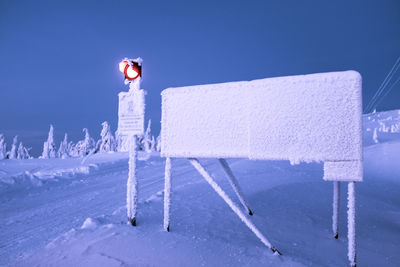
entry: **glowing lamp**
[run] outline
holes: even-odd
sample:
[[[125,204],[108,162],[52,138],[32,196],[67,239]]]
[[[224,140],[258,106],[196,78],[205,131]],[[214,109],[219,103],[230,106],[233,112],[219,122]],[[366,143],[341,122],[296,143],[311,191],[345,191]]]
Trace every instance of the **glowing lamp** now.
[[[141,76],[141,67],[138,62],[132,61],[123,60],[123,61],[119,63],[119,70],[125,75],[125,79],[129,80],[133,80]]]

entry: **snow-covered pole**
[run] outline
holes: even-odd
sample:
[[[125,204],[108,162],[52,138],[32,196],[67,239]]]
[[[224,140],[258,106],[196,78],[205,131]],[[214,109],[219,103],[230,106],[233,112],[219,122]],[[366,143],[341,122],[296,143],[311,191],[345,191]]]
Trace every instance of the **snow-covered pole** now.
[[[333,184],[333,209],[332,224],[332,228],[335,240],[336,239],[338,239],[338,218],[339,214],[340,198],[340,182],[338,181],[334,181]]]
[[[350,266],[352,267],[356,267],[356,229],[355,214],[356,210],[355,203],[356,199],[355,198],[355,182],[349,182],[348,185],[348,206],[347,204],[348,209],[347,213],[348,217],[348,258],[350,262]]]
[[[139,77],[129,83],[129,89],[130,89],[129,91],[133,93],[136,90],[140,90],[141,84],[141,77]]]
[[[221,158],[220,157],[219,161],[221,165],[222,166],[227,178],[239,200],[247,213],[251,216],[253,215],[253,213],[249,207],[248,203],[247,203],[236,179],[233,173],[225,159]]]
[[[137,136],[133,134],[130,138],[129,155],[129,168],[127,184],[127,213],[128,219],[132,226],[136,226],[137,201],[137,181],[136,172],[137,150]]]
[[[138,148],[137,144],[138,138],[136,134],[132,134],[130,138],[129,155],[129,170],[127,186],[127,211],[128,219],[132,226],[136,226],[137,201],[138,197],[137,196],[138,192],[137,188],[136,165]],[[140,90],[141,84],[141,78],[140,76],[135,79],[129,83],[129,91],[132,95],[136,93]]]
[[[170,222],[170,202],[171,182],[171,158],[167,157],[166,159],[165,168],[165,177],[164,196],[164,222],[163,226],[165,230],[169,232],[170,230],[170,226],[169,228]]]
[[[119,117],[118,124],[118,133],[126,136],[129,140],[129,170],[127,184],[127,215],[129,223],[133,226],[136,226],[137,201],[138,197],[138,186],[136,174],[136,168],[138,149],[138,135],[143,135],[144,131],[144,111],[145,105],[144,98],[145,92],[141,88],[141,72],[142,60],[140,57],[135,59],[129,59],[125,58],[119,65],[119,69],[125,76],[125,84],[129,84],[129,92],[121,92],[119,95],[119,109],[118,113]]]

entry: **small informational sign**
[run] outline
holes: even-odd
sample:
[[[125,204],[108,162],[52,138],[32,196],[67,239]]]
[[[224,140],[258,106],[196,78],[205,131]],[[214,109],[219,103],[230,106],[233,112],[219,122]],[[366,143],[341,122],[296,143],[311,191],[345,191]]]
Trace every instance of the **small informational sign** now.
[[[144,100],[145,92],[144,90],[132,90],[128,92],[123,92],[119,93],[119,98],[118,121],[118,134],[127,136],[140,135],[144,135],[144,112],[145,104]]]

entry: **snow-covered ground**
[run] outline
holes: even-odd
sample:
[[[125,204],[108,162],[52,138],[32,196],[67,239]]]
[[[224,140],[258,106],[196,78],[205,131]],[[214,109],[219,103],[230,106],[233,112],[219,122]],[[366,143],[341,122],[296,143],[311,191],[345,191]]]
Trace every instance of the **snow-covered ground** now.
[[[341,200],[339,239],[335,241],[331,232],[332,194],[333,184],[322,180],[322,164],[314,163],[291,166],[288,161],[253,161],[241,159],[228,160],[254,213],[251,218],[255,224],[284,255],[273,255],[248,229],[186,160],[175,158],[172,163],[171,233],[163,232],[163,180],[165,160],[154,154],[147,161],[143,153],[138,164],[139,190],[139,209],[137,227],[127,225],[125,208],[128,159],[126,153],[92,155],[83,163],[82,159],[14,160],[0,160],[0,265],[15,266],[218,266],[347,266],[346,187],[344,182],[341,191]],[[397,132],[386,131],[379,121],[394,124],[399,126],[399,111],[388,114],[379,113],[364,118],[365,133],[364,162],[364,182],[357,184],[357,226],[358,266],[400,266],[400,163],[400,139]],[[206,159],[201,161],[231,197],[238,202],[216,159]],[[378,144],[372,138],[373,127],[381,127],[381,132],[377,128]]]

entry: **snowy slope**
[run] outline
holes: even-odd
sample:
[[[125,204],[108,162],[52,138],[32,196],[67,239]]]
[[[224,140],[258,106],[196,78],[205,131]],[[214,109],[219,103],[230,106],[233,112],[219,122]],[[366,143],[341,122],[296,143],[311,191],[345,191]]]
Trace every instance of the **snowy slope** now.
[[[127,154],[114,153],[94,156],[81,165],[81,159],[43,161],[0,161],[3,185],[0,201],[0,265],[15,266],[229,266],[347,266],[347,244],[345,186],[342,186],[342,197],[338,241],[331,237],[331,213],[332,183],[322,181],[322,164],[303,164],[292,166],[286,161],[255,161],[232,159],[228,161],[237,177],[252,209],[255,213],[251,219],[269,239],[284,254],[281,258],[272,254],[243,224],[186,160],[172,160],[172,180],[171,233],[162,231],[164,160],[155,155],[146,161],[139,161],[139,203],[138,226],[134,228],[126,224],[125,197],[127,170]],[[377,144],[364,142],[365,181],[357,184],[357,233],[359,266],[400,266],[400,199],[398,195],[400,188],[400,140],[395,134]],[[230,196],[236,201],[233,193],[223,175],[223,171],[216,160],[205,159],[201,160]],[[18,182],[26,171],[37,176],[40,184]],[[85,165],[87,171],[76,172]],[[364,127],[374,127],[369,125],[364,121]],[[384,115],[379,120],[388,120]],[[14,180],[13,184],[3,182]]]

